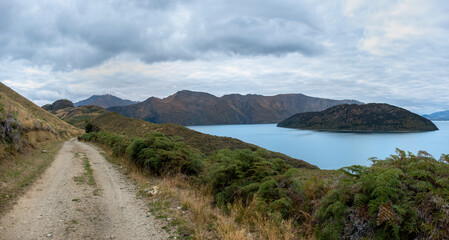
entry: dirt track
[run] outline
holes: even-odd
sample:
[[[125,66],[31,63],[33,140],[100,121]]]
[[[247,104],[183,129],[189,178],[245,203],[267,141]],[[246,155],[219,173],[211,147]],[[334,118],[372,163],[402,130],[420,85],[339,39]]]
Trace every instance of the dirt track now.
[[[108,162],[104,158],[96,148],[72,139],[64,144],[53,163],[27,193],[21,198],[11,211],[0,219],[0,239],[168,239],[168,234],[161,229],[161,225],[149,214],[144,202],[136,197],[133,185]],[[87,183],[87,177],[82,181],[78,179],[85,175],[86,171],[83,165],[86,156],[90,163],[96,185]]]

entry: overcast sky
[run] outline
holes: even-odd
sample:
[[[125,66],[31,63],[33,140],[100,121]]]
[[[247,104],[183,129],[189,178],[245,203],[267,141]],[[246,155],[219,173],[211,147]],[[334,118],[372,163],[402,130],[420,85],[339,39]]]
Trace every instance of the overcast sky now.
[[[449,0],[329,0],[325,1],[307,0],[275,0],[271,1],[249,0],[153,0],[145,1],[115,0],[107,1],[75,0],[71,1],[49,0],[0,0],[0,81],[39,105],[66,98],[75,102],[96,94],[110,93],[122,98],[141,101],[151,96],[165,97],[183,89],[208,92],[218,96],[231,93],[272,95],[286,93],[301,93],[312,96],[339,99],[355,99],[366,102],[384,102],[400,106],[419,113],[428,113],[449,108]]]

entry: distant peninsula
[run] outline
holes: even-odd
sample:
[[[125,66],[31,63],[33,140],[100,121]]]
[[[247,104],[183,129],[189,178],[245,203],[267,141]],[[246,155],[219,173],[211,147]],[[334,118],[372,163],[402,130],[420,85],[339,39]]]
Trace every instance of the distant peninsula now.
[[[434,131],[438,129],[431,121],[402,108],[386,104],[371,103],[362,105],[352,104],[344,104],[335,106],[319,112],[309,112],[296,114],[278,123],[278,127],[292,128],[313,130],[330,131],[359,132],[411,132]]]
[[[445,111],[443,111],[432,113],[433,114],[424,115],[422,116],[430,120],[437,121],[449,121],[449,110]]]

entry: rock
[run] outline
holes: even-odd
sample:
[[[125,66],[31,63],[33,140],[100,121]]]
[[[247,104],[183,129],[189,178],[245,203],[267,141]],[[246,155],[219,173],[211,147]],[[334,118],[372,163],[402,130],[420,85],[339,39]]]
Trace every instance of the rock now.
[[[156,195],[160,193],[159,188],[158,190],[158,186],[153,186],[153,189],[152,190],[148,190],[148,194],[151,195]]]

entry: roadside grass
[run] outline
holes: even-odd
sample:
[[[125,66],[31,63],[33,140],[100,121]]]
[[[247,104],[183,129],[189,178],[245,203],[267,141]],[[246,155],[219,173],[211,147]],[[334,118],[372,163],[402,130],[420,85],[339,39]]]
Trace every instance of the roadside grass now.
[[[11,208],[12,204],[18,199],[18,197],[25,193],[27,189],[47,168],[54,160],[56,155],[60,149],[63,142],[55,142],[44,145],[40,148],[27,153],[18,155],[11,159],[6,161],[0,162],[0,215],[2,215]]]

